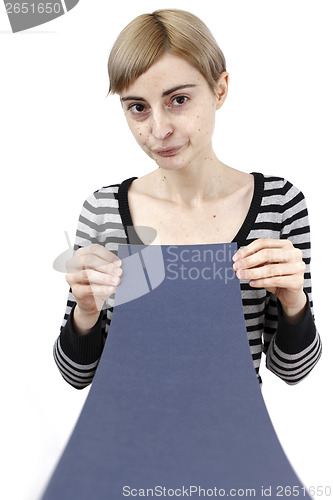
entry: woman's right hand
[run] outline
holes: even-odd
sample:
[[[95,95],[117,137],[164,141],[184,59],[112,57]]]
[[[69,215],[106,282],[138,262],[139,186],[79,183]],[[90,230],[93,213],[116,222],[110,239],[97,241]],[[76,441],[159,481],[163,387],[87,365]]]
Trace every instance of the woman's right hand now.
[[[113,253],[101,245],[97,244],[91,244],[76,251],[73,257],[66,262],[67,271],[66,280],[70,286],[77,303],[74,312],[74,326],[77,333],[83,335],[89,332],[97,321],[101,310],[106,299],[115,292],[116,287],[120,282],[120,276],[122,275],[121,260]]]

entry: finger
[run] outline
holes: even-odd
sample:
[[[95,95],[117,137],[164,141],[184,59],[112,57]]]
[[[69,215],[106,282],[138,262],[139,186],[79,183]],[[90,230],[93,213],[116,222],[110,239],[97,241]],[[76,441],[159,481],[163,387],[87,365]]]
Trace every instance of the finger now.
[[[122,264],[121,258],[120,260],[117,255],[112,252],[108,250],[100,244],[92,244],[79,248],[75,253],[72,259],[69,259],[68,264],[73,266],[77,265],[77,262],[81,262],[86,260],[87,256],[93,255],[99,258],[107,263],[113,263],[120,267]]]
[[[75,272],[79,271],[83,269],[97,269],[101,272],[108,273],[113,273],[115,269],[120,269],[121,262],[120,259],[111,261],[91,252],[84,252],[79,249],[76,253],[73,258],[69,260],[66,264],[68,272]],[[107,251],[110,255],[115,255],[108,251]]]
[[[250,280],[255,280],[292,275],[293,276],[300,274],[300,275],[304,275],[305,265],[303,261],[299,262],[289,263],[269,264],[254,268],[246,269],[241,269],[237,270],[236,274],[239,279]]]
[[[100,273],[120,275],[122,274],[121,268],[114,262],[110,262],[92,254],[88,254],[80,257],[80,265],[79,269],[90,269],[99,271]]]
[[[106,300],[111,294],[115,293],[116,287],[114,286],[89,285],[78,283],[73,286],[72,292],[77,301],[78,302],[83,301],[83,302],[88,300],[91,298],[100,297]]]
[[[103,267],[108,265],[108,262],[101,258],[92,254],[88,253],[84,255],[80,253],[80,250],[78,250],[74,257],[68,261],[67,260],[66,266],[68,272],[73,273],[81,271],[85,269],[91,269],[96,268],[103,269]]]
[[[114,274],[109,273],[105,273],[91,269],[85,269],[75,273],[69,273],[66,277],[68,283],[72,286],[76,283],[86,285],[91,285],[114,286],[118,285],[120,282],[120,277]]]
[[[304,282],[304,278],[300,275],[286,275],[284,276],[274,276],[274,277],[255,280],[250,280],[249,283],[250,286],[256,288],[264,288],[271,291],[275,293],[276,289],[284,289],[293,290],[297,291],[303,287]]]
[[[234,263],[241,258],[244,258],[265,248],[284,248],[293,246],[291,240],[266,238],[261,238],[256,240],[255,240],[248,245],[242,248],[235,253],[233,257]]]
[[[85,272],[86,278],[89,283],[93,284],[110,286],[111,285],[118,285],[120,282],[120,276],[115,275],[117,274],[100,272],[100,270],[97,271],[93,269],[86,269]]]
[[[246,257],[241,258],[236,261],[233,266],[234,270],[241,269],[246,269],[261,266],[268,263],[285,263],[289,262],[291,263],[298,262],[302,261],[302,250],[292,247],[288,246],[280,248],[265,248],[258,251],[257,252]]]
[[[121,259],[118,258],[118,256],[101,245],[99,244],[93,244],[82,247],[78,250],[78,251],[81,256],[90,255],[88,254],[94,255],[110,263],[115,263],[115,264],[120,266],[122,262],[121,263]]]

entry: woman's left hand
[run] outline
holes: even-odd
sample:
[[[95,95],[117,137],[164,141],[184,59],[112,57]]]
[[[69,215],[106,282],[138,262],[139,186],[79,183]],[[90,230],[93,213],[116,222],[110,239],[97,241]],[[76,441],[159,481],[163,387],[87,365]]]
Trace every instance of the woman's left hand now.
[[[249,286],[257,288],[264,288],[278,297],[283,307],[284,313],[291,322],[297,322],[304,309],[307,301],[305,293],[303,289],[304,281],[305,264],[302,258],[302,251],[294,247],[291,241],[286,239],[258,239],[237,251],[233,258],[234,262],[233,267],[239,279],[249,280]]]

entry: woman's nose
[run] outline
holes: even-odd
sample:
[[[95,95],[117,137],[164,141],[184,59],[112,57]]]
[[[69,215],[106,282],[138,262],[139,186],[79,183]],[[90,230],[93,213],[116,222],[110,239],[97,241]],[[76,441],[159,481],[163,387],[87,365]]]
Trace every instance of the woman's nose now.
[[[152,117],[151,128],[151,132],[153,136],[157,139],[162,140],[172,134],[173,130],[173,126],[167,112],[157,112]]]

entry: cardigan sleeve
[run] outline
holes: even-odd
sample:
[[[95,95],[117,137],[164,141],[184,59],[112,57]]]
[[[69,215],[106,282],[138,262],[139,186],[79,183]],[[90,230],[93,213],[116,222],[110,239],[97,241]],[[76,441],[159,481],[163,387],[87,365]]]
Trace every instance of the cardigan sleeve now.
[[[73,313],[77,301],[69,288],[65,314],[58,337],[53,348],[54,359],[62,377],[76,389],[83,389],[92,382],[103,350],[113,307],[103,307],[97,322],[88,334],[81,336],[76,333],[73,326]],[[81,210],[75,238],[74,250],[95,243],[103,244],[117,255],[117,246],[113,243],[106,244],[101,238],[105,224],[112,224],[107,220],[108,212],[103,205],[103,196],[99,199],[97,191],[85,201]],[[107,193],[112,199],[112,193]]]
[[[264,336],[264,351],[266,355],[266,364],[267,368],[287,383],[293,385],[304,379],[314,367],[320,358],[322,350],[321,340],[314,321],[310,267],[311,255],[310,230],[308,213],[304,194],[286,180],[283,197],[281,195],[281,210],[282,214],[280,235],[281,239],[289,239],[295,247],[301,249],[306,267],[304,278],[304,291],[307,297],[307,302],[305,312],[298,324],[293,325],[287,322],[283,315],[283,311],[280,301],[272,294],[268,294],[266,305]]]

